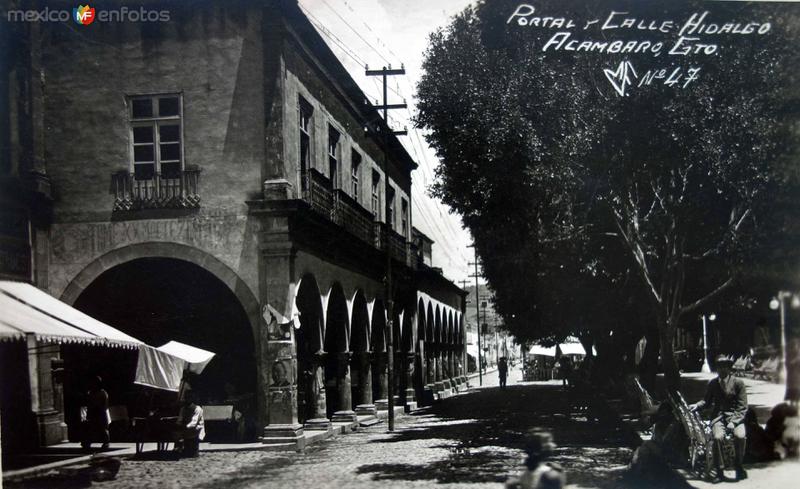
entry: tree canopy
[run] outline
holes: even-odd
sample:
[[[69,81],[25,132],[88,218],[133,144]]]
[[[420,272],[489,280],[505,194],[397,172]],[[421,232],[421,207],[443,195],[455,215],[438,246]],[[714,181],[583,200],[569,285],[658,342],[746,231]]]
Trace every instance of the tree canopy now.
[[[784,6],[682,3],[660,8],[627,2],[539,2],[535,8],[508,1],[491,1],[466,10],[431,36],[418,89],[418,124],[428,130],[428,141],[442,160],[431,192],[458,211],[474,236],[486,276],[496,293],[496,305],[511,332],[524,341],[622,330],[638,338],[651,326],[658,330],[664,366],[676,381],[677,369],[672,363],[671,337],[679,323],[734,286],[757,264],[776,257],[774,242],[787,242],[786,210],[778,196],[796,195],[786,166],[795,156],[796,124],[797,9]],[[657,55],[641,46],[663,44]],[[604,42],[603,52],[589,51]]]

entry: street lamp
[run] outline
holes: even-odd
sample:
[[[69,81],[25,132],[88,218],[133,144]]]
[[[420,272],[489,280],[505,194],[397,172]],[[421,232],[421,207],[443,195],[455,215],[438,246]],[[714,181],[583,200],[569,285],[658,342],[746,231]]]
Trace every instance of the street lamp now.
[[[786,347],[785,324],[785,299],[792,298],[791,307],[794,309],[800,308],[800,297],[796,294],[786,291],[779,291],[777,297],[773,297],[769,304],[770,309],[775,310],[780,310],[780,343],[781,351],[779,363],[780,364],[779,373],[779,382],[786,382]]]
[[[710,373],[711,371],[708,361],[708,353],[707,351],[708,347],[707,334],[707,321],[715,321],[716,317],[715,313],[712,313],[708,315],[702,314],[703,334],[703,349],[704,353],[703,364],[701,368],[701,373]]]

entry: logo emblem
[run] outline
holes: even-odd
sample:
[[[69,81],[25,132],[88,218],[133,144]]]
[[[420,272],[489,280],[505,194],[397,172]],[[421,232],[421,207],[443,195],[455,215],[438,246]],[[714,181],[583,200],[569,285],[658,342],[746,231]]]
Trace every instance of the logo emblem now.
[[[605,75],[616,91],[621,96],[625,96],[626,86],[633,84],[629,76],[632,74],[633,78],[637,78],[637,75],[631,63],[627,61],[622,61],[616,69],[617,70],[605,69],[603,70]]]
[[[92,23],[95,19],[95,8],[91,8],[88,4],[84,6],[80,5],[77,8],[73,8],[73,18],[76,23],[83,25],[88,25]]]

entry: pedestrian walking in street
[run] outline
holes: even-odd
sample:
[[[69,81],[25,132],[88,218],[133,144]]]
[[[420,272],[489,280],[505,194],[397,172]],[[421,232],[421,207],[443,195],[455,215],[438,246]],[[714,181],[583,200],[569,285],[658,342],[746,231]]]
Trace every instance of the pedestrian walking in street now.
[[[746,442],[745,416],[748,406],[746,387],[742,380],[731,375],[732,360],[724,355],[719,355],[716,360],[717,377],[709,381],[704,399],[690,406],[693,412],[713,405],[711,428],[712,429],[715,471],[714,477],[716,481],[723,481],[727,479],[723,471],[723,463],[722,458],[723,442],[726,433],[733,433],[734,439],[736,480],[747,479],[747,474],[742,464],[745,452]]]
[[[508,365],[506,357],[501,357],[498,362],[498,371],[499,377],[500,387],[504,389],[506,387],[508,371]]]
[[[81,445],[85,450],[90,450],[92,442],[100,442],[102,450],[108,448],[109,444],[109,431],[110,417],[108,399],[108,394],[102,387],[102,378],[98,376],[94,376],[89,379],[89,386],[86,395],[86,402],[85,406],[81,407],[81,419],[84,430]]]
[[[572,362],[570,358],[564,355],[560,360],[560,374],[562,381],[562,386],[568,386],[570,383],[570,378],[572,374],[573,368]]]
[[[180,441],[175,450],[180,450],[184,456],[195,457],[199,456],[199,443],[204,439],[205,435],[203,411],[201,407],[196,404],[196,396],[193,390],[187,388],[184,392],[183,404],[181,408],[177,422],[178,433]]]

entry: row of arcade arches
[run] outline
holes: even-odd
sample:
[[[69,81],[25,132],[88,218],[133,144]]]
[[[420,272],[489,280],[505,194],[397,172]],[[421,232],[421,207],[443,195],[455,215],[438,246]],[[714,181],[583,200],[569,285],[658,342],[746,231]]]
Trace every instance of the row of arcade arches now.
[[[347,294],[340,282],[334,282],[323,292],[313,274],[305,274],[296,287],[293,313],[298,317],[299,325],[295,332],[297,359],[298,417],[301,422],[313,419],[330,418],[338,411],[349,411],[361,404],[371,404],[376,400],[388,398],[387,361],[387,312],[382,298],[369,298],[361,288]],[[427,384],[458,375],[465,337],[460,312],[419,292],[415,298],[395,300],[393,310],[396,390],[394,394],[404,398],[420,395]]]

